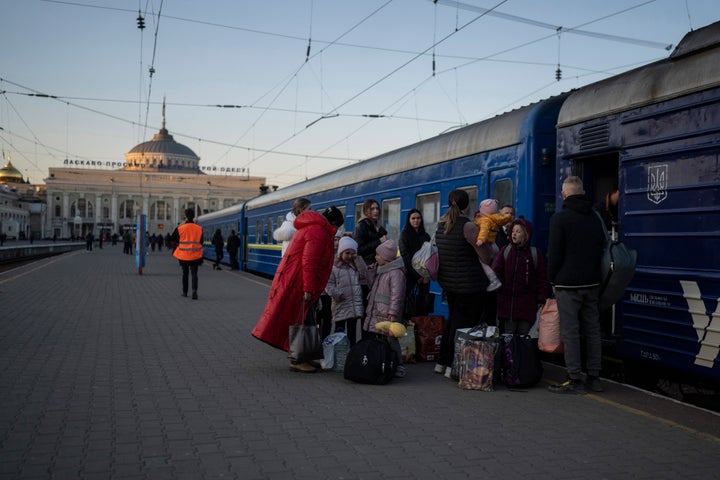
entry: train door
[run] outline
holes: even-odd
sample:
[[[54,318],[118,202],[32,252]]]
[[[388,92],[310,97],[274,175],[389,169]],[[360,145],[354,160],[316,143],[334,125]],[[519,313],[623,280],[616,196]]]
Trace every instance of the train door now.
[[[591,199],[594,205],[599,206],[605,202],[607,195],[618,189],[619,183],[619,157],[618,153],[614,152],[606,155],[589,157],[573,160],[573,174],[582,178],[587,197]],[[620,207],[622,203],[622,195],[620,195],[617,202],[617,216],[615,220],[618,225],[617,231],[620,229]]]

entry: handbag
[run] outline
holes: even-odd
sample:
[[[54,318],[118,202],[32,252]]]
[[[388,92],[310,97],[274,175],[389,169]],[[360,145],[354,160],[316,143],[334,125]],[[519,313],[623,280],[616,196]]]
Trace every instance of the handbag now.
[[[496,364],[496,372],[500,372],[500,377],[495,380],[501,380],[508,388],[524,388],[531,387],[542,379],[543,367],[540,359],[537,340],[521,334],[509,334],[502,336],[498,353],[495,360]]]
[[[540,318],[538,328],[538,346],[541,351],[548,353],[563,353],[563,347],[560,326],[560,320],[557,305],[557,300],[554,298],[548,298],[540,314]]]
[[[489,342],[495,342],[498,336],[498,329],[494,326],[488,326],[485,322],[470,328],[460,328],[456,330],[454,340],[454,351],[453,362],[451,368],[451,378],[455,379],[459,379],[462,362],[461,355],[463,342],[472,340],[475,341],[485,340]]]
[[[493,339],[466,339],[464,338],[460,340],[461,360],[458,387],[467,390],[493,391],[493,380],[494,360],[498,346],[498,342]]]
[[[440,351],[440,345],[444,328],[444,316],[419,316],[411,318],[415,325],[416,347],[417,345],[416,354],[417,361],[424,362],[437,361]]]
[[[424,242],[420,249],[413,255],[411,264],[413,268],[417,273],[425,278],[429,278],[436,281],[439,268],[439,256],[438,249],[435,243],[435,239],[434,235],[429,242]]]
[[[406,296],[404,312],[406,317],[425,316],[432,312],[434,308],[435,295],[426,290],[421,293],[419,284],[415,284]]]
[[[288,356],[293,363],[304,363],[323,358],[323,347],[320,333],[320,329],[316,317],[316,310],[314,306],[311,306],[308,311],[305,322],[301,323],[303,307],[301,307],[297,323],[289,326],[289,345]]]

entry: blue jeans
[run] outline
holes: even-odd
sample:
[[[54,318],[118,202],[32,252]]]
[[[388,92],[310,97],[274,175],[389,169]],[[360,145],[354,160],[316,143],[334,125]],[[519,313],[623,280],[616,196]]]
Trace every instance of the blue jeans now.
[[[582,376],[581,336],[584,336],[586,344],[586,365],[588,376],[600,376],[602,348],[598,298],[599,294],[599,287],[591,287],[589,288],[567,289],[556,288],[556,296],[561,327],[561,333],[564,349],[564,357],[567,369],[567,375],[572,380],[580,380]]]

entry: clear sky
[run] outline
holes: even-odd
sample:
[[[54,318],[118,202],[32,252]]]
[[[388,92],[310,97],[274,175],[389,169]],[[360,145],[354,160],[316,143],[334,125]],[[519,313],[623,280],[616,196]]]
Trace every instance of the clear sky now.
[[[163,97],[167,97],[166,127],[175,138],[200,156],[202,168],[249,169],[249,174],[267,177],[267,184],[285,186],[572,89],[669,56],[668,45],[676,45],[687,32],[720,20],[717,0],[437,0],[203,0],[0,0],[0,148],[32,183],[41,183],[51,167],[62,167],[65,159],[122,162],[129,149],[153,136],[161,126]],[[136,28],[139,10],[147,28]],[[562,73],[560,82],[555,79],[558,63]],[[37,97],[37,92],[58,98]]]

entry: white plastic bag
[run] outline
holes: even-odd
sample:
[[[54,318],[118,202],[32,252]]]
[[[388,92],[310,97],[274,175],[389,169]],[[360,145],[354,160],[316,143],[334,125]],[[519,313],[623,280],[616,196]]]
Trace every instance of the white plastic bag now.
[[[414,270],[420,275],[425,278],[437,279],[438,263],[438,250],[433,238],[430,242],[424,242],[420,249],[413,255],[411,264]]]
[[[349,345],[349,341],[345,332],[339,332],[328,335],[323,341],[323,351],[324,357],[321,363],[321,368],[327,370],[340,368],[342,370],[344,366],[344,357],[338,359],[342,354],[341,349],[346,355]],[[336,365],[336,363],[342,363],[342,365]]]

